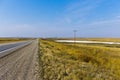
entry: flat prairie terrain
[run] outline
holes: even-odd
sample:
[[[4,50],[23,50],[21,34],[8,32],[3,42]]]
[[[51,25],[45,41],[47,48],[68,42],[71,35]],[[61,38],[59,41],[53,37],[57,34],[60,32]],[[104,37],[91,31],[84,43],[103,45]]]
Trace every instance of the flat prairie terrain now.
[[[120,80],[120,50],[119,45],[115,45],[99,44],[83,44],[63,43],[55,42],[55,40],[53,39],[40,39],[40,47],[39,62],[41,66],[42,64],[42,75],[44,80]],[[97,39],[93,38],[95,39],[87,39],[89,40],[106,41],[114,41],[119,42],[119,39]]]
[[[16,42],[20,41],[29,40],[25,38],[26,39],[22,38],[0,38],[0,44],[5,43]]]

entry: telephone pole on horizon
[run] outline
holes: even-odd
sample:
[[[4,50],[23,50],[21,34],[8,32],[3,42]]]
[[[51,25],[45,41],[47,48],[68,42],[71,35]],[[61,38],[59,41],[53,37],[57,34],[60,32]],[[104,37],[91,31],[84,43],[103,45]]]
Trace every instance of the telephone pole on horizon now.
[[[74,34],[74,46],[76,43],[76,34],[77,30],[73,30]]]

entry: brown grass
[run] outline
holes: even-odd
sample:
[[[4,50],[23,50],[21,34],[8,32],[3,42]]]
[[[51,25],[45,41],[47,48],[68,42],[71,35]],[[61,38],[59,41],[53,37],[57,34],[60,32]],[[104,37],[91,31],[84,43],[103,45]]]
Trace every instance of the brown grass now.
[[[43,76],[44,80],[100,80],[119,80],[120,78],[120,56],[117,55],[120,54],[120,49],[114,49],[106,47],[93,46],[83,45],[75,45],[77,46],[72,45],[68,45],[60,43],[57,43],[53,41],[49,40],[40,40],[40,50],[41,56],[38,57],[40,57],[40,61],[42,61],[43,71]]]

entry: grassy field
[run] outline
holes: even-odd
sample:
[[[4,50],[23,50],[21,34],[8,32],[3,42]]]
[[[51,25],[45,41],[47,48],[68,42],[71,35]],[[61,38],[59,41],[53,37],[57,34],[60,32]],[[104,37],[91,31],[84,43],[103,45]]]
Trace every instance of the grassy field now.
[[[28,40],[30,39],[24,38],[0,38],[0,44],[5,43],[16,42],[21,41]]]
[[[98,44],[94,45],[90,44],[91,45],[85,44],[75,44],[77,45],[69,44],[69,45],[65,43],[59,43],[55,42],[52,40],[46,40],[41,39],[40,42],[40,53],[39,57],[40,63],[40,67],[42,64],[42,70],[41,75],[43,76],[44,80],[120,80],[120,48],[118,47],[114,47],[114,45],[109,47],[108,47],[104,45],[100,45]]]

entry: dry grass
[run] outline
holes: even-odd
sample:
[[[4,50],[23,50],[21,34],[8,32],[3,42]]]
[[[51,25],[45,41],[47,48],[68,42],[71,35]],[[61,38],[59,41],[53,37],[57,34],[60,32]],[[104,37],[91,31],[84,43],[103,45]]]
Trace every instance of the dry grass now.
[[[5,43],[15,42],[27,40],[29,39],[25,38],[27,39],[24,38],[0,38],[0,44]]]
[[[53,41],[49,40],[40,40],[40,47],[41,55],[38,57],[40,57],[40,61],[42,61],[42,64],[43,72],[42,72],[44,80],[120,80],[120,58],[119,53],[120,55],[120,49],[114,48],[116,49],[109,48],[107,47],[86,45],[80,45],[80,44],[75,46],[73,45],[68,45],[60,43],[57,43]]]

